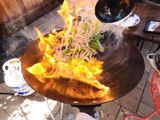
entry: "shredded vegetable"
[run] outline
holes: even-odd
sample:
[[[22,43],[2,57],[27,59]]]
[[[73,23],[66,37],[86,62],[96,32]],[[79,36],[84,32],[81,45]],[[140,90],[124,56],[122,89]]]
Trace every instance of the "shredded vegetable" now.
[[[104,39],[104,35],[100,34],[100,22],[95,18],[91,15],[90,15],[92,11],[90,12],[82,12],[80,8],[75,10],[73,10],[70,8],[69,7],[67,2],[66,4],[64,0],[64,3],[62,7],[65,5],[67,6],[66,8],[58,11],[58,12],[64,19],[65,26],[64,27],[62,31],[58,32],[55,31],[57,30],[53,30],[51,34],[50,34],[46,37],[39,35],[42,40],[40,41],[47,43],[49,43],[47,47],[44,49],[51,48],[53,49],[53,54],[56,54],[57,57],[62,58],[66,61],[69,59],[74,58],[85,60],[90,60],[93,56],[99,52],[103,52],[104,50],[103,46],[101,44],[101,40]],[[51,42],[47,40],[52,40],[52,42]],[[39,34],[41,33],[37,30]],[[42,46],[40,46],[41,43],[39,45],[41,48]],[[45,52],[48,50],[44,50]],[[51,50],[50,53],[48,54],[51,54]]]

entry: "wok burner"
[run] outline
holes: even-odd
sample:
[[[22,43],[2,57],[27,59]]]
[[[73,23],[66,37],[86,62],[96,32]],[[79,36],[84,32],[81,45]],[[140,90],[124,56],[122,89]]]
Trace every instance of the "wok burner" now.
[[[29,85],[36,91],[41,94],[47,97],[60,102],[69,104],[74,105],[82,105],[84,106],[101,104],[107,102],[111,101],[120,97],[126,94],[130,91],[138,84],[142,77],[144,70],[144,63],[142,55],[136,47],[129,43],[124,41],[123,45],[121,46],[116,50],[110,49],[106,48],[104,52],[99,54],[97,58],[104,62],[103,69],[103,77],[106,78],[102,81],[104,85],[109,86],[110,88],[110,93],[109,93],[105,96],[101,98],[88,99],[76,98],[70,96],[59,94],[59,91],[55,90],[52,86],[56,84],[53,82],[58,82],[57,84],[62,86],[64,85],[65,86],[60,88],[69,88],[71,84],[67,82],[66,84],[65,79],[53,80],[46,80],[45,83],[41,82],[28,72],[27,72],[26,68],[27,68],[35,64],[36,60],[38,60],[40,54],[38,50],[38,48],[36,42],[32,44],[29,47],[25,52],[21,59],[22,65],[22,71],[24,78]],[[84,84],[76,83],[78,86],[74,88],[85,88]],[[110,44],[109,40],[107,43]],[[41,89],[44,88],[46,89]]]
[[[60,86],[61,90],[64,88],[68,88],[72,87],[71,84],[74,85],[78,85],[74,87],[77,91],[78,93],[82,87],[85,91],[86,87],[85,84],[81,84],[75,81],[67,80],[69,82],[66,82],[66,79],[57,79],[59,80],[48,79],[43,82],[39,81],[36,77],[29,73],[26,69],[34,64],[39,60],[41,55],[39,50],[37,46],[38,41],[36,41],[29,46],[26,50],[24,54],[21,59],[22,65],[22,71],[24,78],[29,85],[36,91],[42,95],[48,98],[58,101],[62,103],[69,104],[74,107],[76,107],[79,109],[80,113],[85,113],[93,117],[94,118],[90,118],[94,120],[94,119],[98,120],[100,117],[100,113],[96,111],[96,108],[101,106],[101,104],[112,101],[123,96],[132,90],[140,81],[144,72],[144,61],[142,56],[138,49],[130,43],[125,40],[122,41],[122,42],[117,49],[113,49],[115,48],[115,44],[113,44],[113,40],[116,40],[116,37],[110,40],[106,39],[104,44],[105,46],[105,51],[97,55],[96,58],[104,62],[103,67],[103,72],[102,76],[106,79],[103,79],[102,84],[110,87],[110,92],[105,96],[101,98],[92,98],[84,99],[80,97],[78,98],[75,97],[76,93],[72,96],[60,94],[60,91],[58,91],[52,86],[56,84],[55,83]],[[82,95],[83,95],[88,92],[83,92]],[[86,119],[81,119],[84,120]]]

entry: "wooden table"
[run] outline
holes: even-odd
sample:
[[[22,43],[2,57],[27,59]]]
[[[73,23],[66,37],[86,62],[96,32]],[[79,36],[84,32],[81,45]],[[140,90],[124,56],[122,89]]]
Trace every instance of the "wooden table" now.
[[[136,14],[140,17],[141,21],[140,22],[137,26],[129,28],[129,30],[126,30],[124,33],[125,36],[135,38],[135,37],[141,39],[148,41],[158,43],[159,45],[160,41],[160,34],[158,34],[148,33],[144,32],[144,28],[146,23],[146,20],[159,20],[160,22],[160,7],[152,6],[145,4],[147,3],[142,2],[138,2],[137,4],[136,2],[134,9]]]

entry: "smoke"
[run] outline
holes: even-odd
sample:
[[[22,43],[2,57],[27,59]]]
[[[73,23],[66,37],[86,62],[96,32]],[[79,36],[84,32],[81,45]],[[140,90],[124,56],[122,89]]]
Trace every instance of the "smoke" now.
[[[123,33],[126,28],[127,30],[127,28],[119,26],[112,24],[106,24],[105,26],[105,24],[101,26],[101,32],[104,33],[105,33],[105,45],[104,47],[110,50],[114,50],[113,49],[115,50],[122,46],[123,46],[125,37],[124,37]]]
[[[15,34],[17,35],[13,35],[6,39],[3,39],[2,46],[1,44],[2,48],[2,50],[5,52],[2,54],[5,54],[7,58],[8,57],[20,57],[24,52],[27,46],[29,45],[30,41],[30,40],[26,38],[23,34]]]
[[[122,52],[119,52],[119,50],[124,50],[125,47],[126,49],[127,44],[124,40],[126,39],[123,34],[123,33],[125,29],[124,27],[121,27],[113,25],[108,25],[108,24],[104,26],[103,27],[103,28],[101,32],[102,33],[106,36],[105,37],[101,44],[102,44],[102,45],[104,48],[104,52],[97,54],[97,57],[101,60],[106,60],[108,58],[114,57],[116,53],[116,56],[115,61],[119,62],[119,63],[123,63],[125,60],[123,59],[124,60],[120,62],[118,61],[122,60],[122,59],[121,60],[122,56],[126,56],[124,55],[127,54],[127,50],[125,54],[123,53],[125,52],[120,53]]]
[[[17,57],[21,57],[23,54],[26,48],[29,44],[31,40],[27,39],[24,35],[20,34],[15,34],[17,35],[13,35],[5,39],[0,38],[1,42],[0,47],[0,68],[2,68],[2,66],[6,60],[7,61],[9,59]],[[4,71],[0,70],[0,83],[2,83],[4,81],[3,72]]]
[[[117,25],[111,24],[105,24],[107,25],[103,24],[102,23],[102,27],[101,27],[103,31],[110,31],[114,33],[115,33],[116,36],[122,38],[123,38],[123,32],[126,28],[127,27],[122,27]]]

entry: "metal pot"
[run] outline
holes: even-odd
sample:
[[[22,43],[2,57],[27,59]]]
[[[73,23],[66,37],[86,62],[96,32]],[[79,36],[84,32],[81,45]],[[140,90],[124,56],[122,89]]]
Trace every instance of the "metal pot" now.
[[[147,58],[150,62],[153,68],[159,73],[160,73],[160,51],[156,51],[158,52],[148,54],[147,57]]]
[[[123,19],[124,18],[130,14],[134,6],[134,4],[133,0],[99,0],[96,5],[95,8],[95,14],[98,19],[103,22],[107,23],[111,23],[116,22]]]

